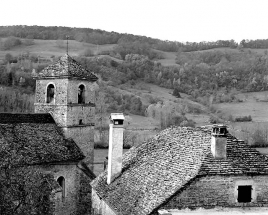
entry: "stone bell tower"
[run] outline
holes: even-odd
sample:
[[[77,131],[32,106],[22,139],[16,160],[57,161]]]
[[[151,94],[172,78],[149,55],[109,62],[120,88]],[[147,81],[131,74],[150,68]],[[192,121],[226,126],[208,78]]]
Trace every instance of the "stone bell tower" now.
[[[94,147],[95,99],[95,83],[98,78],[92,73],[85,69],[67,54],[60,58],[60,60],[44,69],[38,74],[34,72],[32,74],[33,78],[36,79],[35,107],[35,113],[51,113],[56,123],[63,131],[66,138],[72,138],[80,148],[86,157],[84,161],[90,169],[93,169]]]

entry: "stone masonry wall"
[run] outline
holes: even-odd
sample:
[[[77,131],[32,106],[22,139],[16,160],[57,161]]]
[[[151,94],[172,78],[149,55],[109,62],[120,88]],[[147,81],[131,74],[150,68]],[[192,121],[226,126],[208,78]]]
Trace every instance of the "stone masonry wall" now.
[[[62,127],[66,125],[67,117],[67,106],[65,105],[56,105],[44,104],[40,103],[40,104],[35,103],[35,113],[50,113],[53,117],[58,126]]]
[[[58,215],[65,215],[74,214],[77,210],[78,192],[80,184],[80,172],[76,166],[75,164],[67,165],[53,165],[41,166],[41,168],[44,172],[51,173],[54,177],[56,181],[59,177],[63,176],[65,180],[65,198],[62,198],[62,192],[59,192],[55,194],[55,214]]]
[[[54,93],[55,100],[55,104],[66,104],[67,102],[67,93],[68,83],[68,79],[46,79],[42,80],[36,80],[36,86],[35,99],[35,103],[46,103],[47,90],[47,86],[52,83],[55,87],[55,95]]]
[[[91,170],[93,170],[94,152],[94,126],[80,126],[82,127],[63,128],[64,133],[65,137],[73,139],[82,151],[83,153],[86,157],[84,160],[84,161]]]
[[[93,83],[88,81],[74,80],[69,80],[68,85],[68,103],[78,103],[78,89],[81,84],[83,84],[85,87],[85,102],[86,104],[90,103],[95,104],[95,94],[94,85]]]
[[[181,191],[171,198],[164,204],[159,208],[164,209],[168,209],[197,208],[201,207],[208,208],[212,208],[217,206],[226,207],[240,207],[244,206],[255,207],[259,207],[268,206],[268,176],[207,176],[196,179],[190,183]],[[248,203],[238,203],[237,200],[238,190],[237,192],[238,185],[252,185],[252,202]]]
[[[93,84],[90,82],[77,80],[59,79],[46,79],[42,80],[36,80],[35,106],[35,113],[42,113],[53,112],[53,116],[56,122],[61,126],[69,126],[78,125],[81,118],[83,124],[87,124],[94,123],[95,109],[94,105],[95,103],[95,93]],[[46,98],[47,86],[52,83],[55,87],[55,95],[54,93],[55,103],[46,103]],[[85,87],[85,104],[78,104],[78,86],[82,83]],[[93,106],[88,106],[89,102]]]
[[[85,102],[86,104],[90,103],[94,104],[95,102],[95,94],[94,85],[92,82],[86,81],[77,80],[61,79],[44,79],[40,80],[36,80],[36,85],[35,102],[38,103],[46,103],[46,99],[47,87],[49,84],[53,84],[55,87],[55,104],[67,104],[74,103],[74,104],[78,103],[78,88],[82,83],[85,87]]]
[[[95,123],[95,107],[83,106],[67,106],[67,120],[65,126],[68,126],[79,125],[80,121],[81,119],[82,121],[82,125],[90,125]]]

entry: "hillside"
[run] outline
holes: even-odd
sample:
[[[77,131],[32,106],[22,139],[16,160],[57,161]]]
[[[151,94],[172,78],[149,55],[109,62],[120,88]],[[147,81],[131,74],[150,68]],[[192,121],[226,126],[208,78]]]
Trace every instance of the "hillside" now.
[[[167,52],[139,42],[106,44],[98,45],[86,42],[81,42],[72,39],[68,41],[68,53],[85,67],[99,76],[100,91],[102,95],[105,113],[98,113],[96,117],[105,117],[106,121],[110,112],[124,112],[127,117],[127,130],[135,131],[138,136],[146,135],[171,125],[185,125],[196,126],[206,124],[210,122],[223,122],[229,119],[230,112],[235,119],[239,114],[250,115],[256,123],[260,119],[265,121],[261,114],[266,114],[264,106],[265,102],[260,102],[255,106],[254,101],[242,102],[244,93],[248,91],[261,91],[268,90],[268,62],[267,49],[222,47],[211,48],[206,50],[194,50],[190,52]],[[62,55],[66,53],[66,40],[56,40],[28,39],[12,37],[1,38],[2,46],[7,41],[17,43],[7,49],[0,48],[0,83],[4,88],[9,85],[9,90],[5,90],[2,97],[7,98],[16,96],[13,102],[6,102],[2,99],[1,111],[31,111],[32,96],[34,92],[35,84],[31,77],[32,68],[39,71]],[[21,101],[17,102],[21,96],[31,97],[24,105]],[[6,97],[7,91],[12,92],[13,87],[17,89],[15,93],[9,93]],[[262,92],[255,92],[258,96]],[[97,125],[98,128],[106,125]],[[179,94],[174,96],[175,91]]]
[[[48,59],[52,56],[58,57],[61,56],[66,53],[67,44],[67,40],[45,40],[35,39],[32,45],[28,45],[22,44],[18,46],[16,46],[8,50],[0,50],[0,59],[4,59],[6,54],[9,53],[14,56],[18,56],[20,55],[28,52],[30,55],[34,55],[39,56],[42,58],[48,58]],[[72,40],[68,40],[68,53],[72,56],[78,56],[82,54],[85,50],[90,49],[92,50],[93,54],[98,55],[96,54],[101,53],[104,51],[109,51],[113,49],[116,45],[117,44],[94,45],[96,44],[85,43]],[[7,38],[3,38],[4,41]],[[24,41],[23,39],[22,42]]]

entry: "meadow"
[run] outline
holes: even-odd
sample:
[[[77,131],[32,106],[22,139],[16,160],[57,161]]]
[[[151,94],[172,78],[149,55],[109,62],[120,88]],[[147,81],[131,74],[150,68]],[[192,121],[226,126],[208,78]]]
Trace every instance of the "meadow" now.
[[[234,119],[237,117],[251,116],[252,121],[248,122],[227,122],[230,129],[236,137],[240,139],[245,140],[251,145],[255,143],[256,141],[260,143],[268,143],[268,100],[267,98],[268,94],[267,90],[262,92],[239,93],[237,96],[241,102],[233,103],[224,103],[214,104],[214,107],[218,110],[224,115],[226,119],[230,118]]]
[[[35,55],[48,59],[52,56],[58,57],[64,55],[66,52],[67,45],[67,41],[65,40],[43,40],[35,39],[32,45],[27,45],[21,44],[23,45],[16,46],[9,50],[0,50],[0,59],[4,59],[6,54],[9,53],[14,56],[19,56],[23,54],[28,52],[31,55]],[[116,45],[117,44],[109,44],[99,45],[81,42],[80,42],[73,40],[69,40],[68,43],[68,53],[72,56],[78,56],[88,49],[89,48],[92,52],[95,55],[99,55],[98,54],[103,52],[104,51],[109,51],[113,49]]]

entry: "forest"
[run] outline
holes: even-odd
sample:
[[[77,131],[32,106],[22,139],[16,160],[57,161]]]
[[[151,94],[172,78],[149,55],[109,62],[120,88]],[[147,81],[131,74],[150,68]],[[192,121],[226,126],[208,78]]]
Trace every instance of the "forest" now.
[[[98,29],[84,28],[59,27],[55,26],[46,27],[42,26],[29,26],[21,25],[19,26],[0,26],[0,38],[10,37],[11,36],[19,38],[28,39],[28,42],[30,42],[34,39],[51,40],[65,40],[67,36],[72,40],[100,45],[105,44],[121,44],[132,43],[137,42],[141,44],[147,44],[151,48],[164,51],[172,52],[183,51],[188,52],[192,51],[205,50],[223,47],[235,48],[239,46],[246,48],[268,48],[268,39],[251,40],[243,39],[239,44],[233,40],[219,40],[214,42],[210,41],[194,42],[186,42],[186,43],[175,41],[165,41],[158,39],[148,37],[129,34],[123,34],[115,32],[110,32]]]

